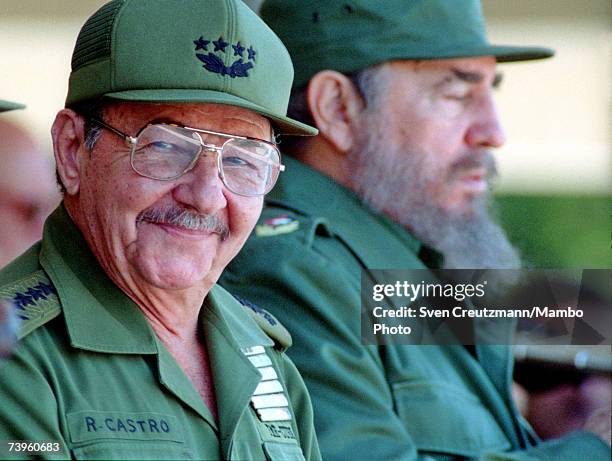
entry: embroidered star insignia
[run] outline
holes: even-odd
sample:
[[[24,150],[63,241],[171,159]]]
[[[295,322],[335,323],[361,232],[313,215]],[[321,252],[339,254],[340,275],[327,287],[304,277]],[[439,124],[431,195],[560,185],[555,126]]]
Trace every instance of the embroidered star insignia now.
[[[222,37],[220,36],[218,40],[213,41],[214,47],[214,51],[220,51],[225,52],[225,48],[227,47],[229,43],[224,41]]]
[[[193,41],[193,42],[196,46],[196,51],[201,49],[206,50],[207,50],[207,45],[211,42],[208,40],[204,40],[202,35],[199,39]]]
[[[252,47],[253,46],[250,46],[247,51],[248,53],[248,59],[251,60],[255,60],[256,52]]]
[[[232,47],[234,51],[234,56],[238,56],[242,57],[245,49],[240,43],[241,42],[237,42],[236,45],[232,45]]]

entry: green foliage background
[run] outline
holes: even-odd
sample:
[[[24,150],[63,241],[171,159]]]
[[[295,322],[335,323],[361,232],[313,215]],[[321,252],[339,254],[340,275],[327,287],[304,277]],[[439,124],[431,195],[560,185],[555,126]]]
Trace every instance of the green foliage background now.
[[[506,230],[512,241],[521,251],[523,259],[527,267],[538,268],[612,268],[612,196],[550,196],[505,194],[496,196],[496,207],[501,224]]]

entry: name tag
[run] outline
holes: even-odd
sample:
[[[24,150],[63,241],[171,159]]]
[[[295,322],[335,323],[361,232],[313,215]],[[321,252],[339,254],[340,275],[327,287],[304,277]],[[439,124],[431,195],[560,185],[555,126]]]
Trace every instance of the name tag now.
[[[108,439],[136,440],[147,441],[171,441],[181,443],[185,442],[177,420],[175,416],[149,412],[115,412],[81,411],[67,414],[67,416],[71,441],[76,443],[95,440]]]
[[[260,422],[258,425],[258,429],[263,441],[285,442],[290,443],[297,444],[297,439],[291,423],[279,422]]]

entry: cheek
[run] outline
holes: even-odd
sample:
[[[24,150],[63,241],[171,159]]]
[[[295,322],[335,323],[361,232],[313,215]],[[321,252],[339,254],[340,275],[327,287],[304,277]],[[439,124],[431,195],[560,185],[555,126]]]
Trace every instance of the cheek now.
[[[230,233],[236,237],[237,242],[244,242],[252,231],[262,211],[263,198],[259,197],[239,197],[235,196],[228,200],[229,219]]]
[[[168,185],[135,175],[125,162],[117,162],[113,165],[99,165],[96,169],[92,168],[82,191],[84,198],[83,203],[87,214],[96,214],[96,220],[103,223],[103,229],[111,229],[112,239],[120,238],[125,245],[137,240],[136,218],[140,212],[157,202],[168,193]]]
[[[445,167],[446,163],[451,162],[454,153],[461,150],[465,133],[465,125],[462,114],[455,104],[450,104],[439,99],[422,97],[417,101],[411,101],[411,104],[397,110],[394,116],[389,119],[385,130],[391,137],[408,151],[415,150],[425,152],[438,158],[441,168]]]

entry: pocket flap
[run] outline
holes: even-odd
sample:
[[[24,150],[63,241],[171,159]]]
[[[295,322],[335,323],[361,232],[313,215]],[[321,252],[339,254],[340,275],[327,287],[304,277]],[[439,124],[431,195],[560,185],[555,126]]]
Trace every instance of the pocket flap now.
[[[271,461],[305,461],[303,453],[299,445],[292,443],[270,442],[264,442],[263,445],[267,458]]]
[[[475,396],[447,384],[427,381],[429,382],[405,382],[393,384],[393,393],[398,415],[406,427],[419,451],[445,453],[469,457],[477,456],[485,451],[503,451],[510,448],[511,444],[492,415]]]
[[[170,443],[141,442],[137,443],[129,442],[114,442],[106,441],[104,442],[98,442],[79,447],[72,448],[72,454],[73,458],[79,460],[109,460],[113,459],[120,460],[166,460],[193,459],[192,453],[178,444]]]

